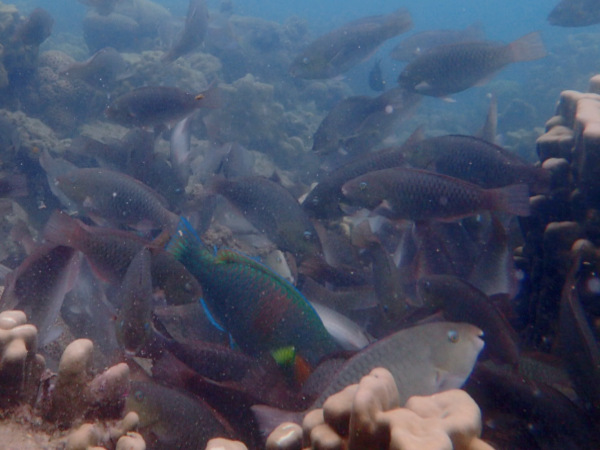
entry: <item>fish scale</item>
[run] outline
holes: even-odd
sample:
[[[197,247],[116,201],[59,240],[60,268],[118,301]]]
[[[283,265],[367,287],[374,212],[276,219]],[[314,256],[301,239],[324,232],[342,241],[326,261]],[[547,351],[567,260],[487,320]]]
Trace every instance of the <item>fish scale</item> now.
[[[325,328],[315,310],[299,291],[264,265],[246,256],[231,250],[219,250],[216,255],[211,254],[202,243],[189,223],[182,217],[177,231],[167,246],[167,251],[174,255],[198,280],[202,286],[206,303],[213,314],[231,334],[241,349],[252,355],[259,355],[266,352],[270,353],[281,348],[293,346],[298,354],[314,367],[322,357],[339,349]]]

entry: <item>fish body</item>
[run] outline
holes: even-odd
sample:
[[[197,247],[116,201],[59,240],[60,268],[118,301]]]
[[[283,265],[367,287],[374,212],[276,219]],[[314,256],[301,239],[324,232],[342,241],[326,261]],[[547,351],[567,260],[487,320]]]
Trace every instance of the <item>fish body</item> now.
[[[430,395],[442,391],[461,387],[470,374],[479,354],[484,347],[484,343],[481,338],[482,332],[478,327],[464,323],[438,322],[404,329],[370,345],[348,360],[336,375],[334,380],[320,395],[311,408],[320,407],[328,397],[350,385],[357,383],[375,367],[382,367],[388,369],[394,377],[400,396],[400,404],[404,404],[411,395]]]
[[[228,330],[241,349],[253,356],[293,346],[296,353],[314,367],[320,359],[338,348],[324,327],[322,322],[310,303],[290,284],[265,266],[235,251],[221,249],[214,255],[205,248],[194,231],[186,220],[182,219],[177,231],[167,247],[167,251],[175,256],[198,280],[202,286],[204,298],[211,312],[224,328]]]
[[[175,124],[199,108],[214,106],[213,102],[217,87],[212,87],[199,94],[192,94],[175,87],[159,86],[148,86],[135,89],[116,98],[105,110],[105,115],[111,120],[125,126],[147,127],[168,124]]]
[[[106,89],[117,80],[118,76],[126,70],[127,64],[118,51],[111,47],[107,47],[99,50],[84,62],[75,62],[60,73],[70,78],[79,79],[94,87]]]
[[[600,5],[594,0],[561,0],[550,13],[548,17],[548,22],[552,25],[566,27],[584,27],[600,23]]]
[[[205,0],[190,0],[185,23],[184,28],[179,37],[168,52],[163,58],[164,61],[171,62],[192,51],[203,43],[208,27],[209,14]]]
[[[423,95],[441,97],[460,92],[485,81],[505,66],[514,62],[534,60],[544,57],[546,53],[542,42],[539,33],[531,33],[507,45],[485,41],[477,42],[468,42],[438,46],[421,55],[407,65],[400,74],[398,80],[400,86]]]
[[[92,267],[95,274],[104,281],[115,284],[121,284],[127,270],[135,256],[146,246],[152,245],[148,241],[130,232],[112,229],[88,226],[62,212],[54,212],[48,221],[44,230],[44,239],[49,242],[66,246],[81,251],[86,257]],[[164,251],[153,248],[151,256],[151,270],[153,287],[163,291],[168,304],[178,305],[197,301],[201,294],[201,289],[196,279],[171,255]]]
[[[135,354],[151,340],[152,334],[152,296],[153,292],[151,272],[151,259],[150,250],[144,246],[132,260],[123,278],[118,294],[121,298],[119,312],[115,321],[117,341],[127,350]]]
[[[480,41],[484,39],[484,34],[481,25],[476,23],[462,30],[429,30],[417,33],[405,38],[398,44],[394,47],[390,53],[390,58],[400,61],[409,61],[435,47],[443,45],[465,42]]]
[[[365,174],[371,171],[400,166],[406,163],[401,148],[391,148],[371,153],[358,157],[338,168],[333,170],[323,177],[319,182],[308,194],[302,204],[302,206],[307,212],[310,215],[317,218],[333,218],[340,217],[343,213],[338,204],[343,200],[342,187],[346,182],[352,179]]]
[[[389,205],[389,213],[392,218],[402,218],[417,221],[436,220],[457,220],[484,210],[498,210],[517,215],[529,215],[529,191],[526,184],[518,184],[496,189],[485,190],[473,184],[454,178],[428,171],[405,168],[394,168],[370,172],[347,182],[342,188],[342,193],[352,201],[369,209],[377,207],[385,200]]]
[[[210,439],[218,437],[234,438],[235,433],[230,424],[216,411],[200,398],[175,389],[165,387],[150,381],[132,381],[130,392],[126,402],[126,411],[135,411],[139,417],[139,430],[149,448],[158,450],[181,449],[203,449]]]
[[[445,319],[452,321],[461,321],[470,323],[482,329],[485,337],[486,349],[494,360],[502,364],[508,364],[517,365],[519,357],[519,350],[516,342],[513,337],[514,332],[506,319],[483,292],[457,277],[446,275],[432,275],[420,279],[417,286],[418,294],[427,305],[439,305],[443,307]]]
[[[323,120],[319,126],[313,137],[313,146],[312,150],[320,154],[327,154],[342,150],[353,155],[364,153],[384,140],[392,130],[397,121],[410,114],[419,102],[419,96],[399,88],[393,88],[374,98],[363,96],[354,96],[345,99],[336,104]]]
[[[369,16],[349,23],[318,38],[310,44],[300,55],[295,58],[290,67],[290,74],[295,77],[309,79],[320,79],[331,78],[341,74],[368,58],[383,42],[406,31],[412,27],[412,19],[406,10],[401,9],[387,15]]]
[[[531,187],[532,191],[540,193],[548,191],[550,186],[550,174],[547,170],[532,166],[518,156],[497,145],[476,137],[463,135],[446,135],[423,140],[408,148],[407,153],[407,160],[414,167],[430,170],[476,184],[486,189],[496,188],[518,183],[526,183]]]
[[[265,178],[254,176],[229,180],[219,179],[214,181],[213,189],[233,203],[256,228],[267,235],[281,250],[290,252],[301,259],[321,252],[321,246],[318,235],[312,223],[296,199],[282,186]]]
[[[36,326],[38,330],[40,345],[44,346],[57,338],[61,331],[53,328],[58,317],[66,294],[71,290],[79,273],[80,261],[79,254],[72,248],[66,246],[50,244],[45,244],[38,247],[12,272],[6,276],[5,288],[0,299],[0,310],[18,309],[24,311],[28,318],[28,322]]]
[[[106,169],[94,168],[85,168],[71,171],[56,177],[56,187],[83,211],[95,220],[127,225],[141,230],[146,229],[159,228],[174,229],[178,220],[177,216],[166,209],[164,200],[152,189],[134,178],[121,173]]]

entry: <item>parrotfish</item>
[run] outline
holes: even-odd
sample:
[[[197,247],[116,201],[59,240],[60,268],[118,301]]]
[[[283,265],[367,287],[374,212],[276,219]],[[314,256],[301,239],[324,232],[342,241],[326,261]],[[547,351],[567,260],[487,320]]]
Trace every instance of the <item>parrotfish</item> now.
[[[431,49],[440,45],[444,45],[465,42],[480,41],[484,39],[483,30],[480,23],[476,23],[462,30],[429,30],[413,34],[403,40],[390,51],[390,58],[400,61],[409,61]]]
[[[484,41],[458,43],[438,46],[424,53],[408,64],[401,73],[398,80],[401,87],[425,95],[440,97],[463,91],[475,85],[483,83],[508,64],[515,62],[535,60],[544,57],[546,53],[539,33],[530,33],[507,45]]]
[[[99,223],[104,222],[127,225],[140,230],[163,228],[173,230],[177,223],[178,217],[166,208],[164,199],[149,187],[136,179],[119,172],[97,168],[84,168],[74,170],[61,175],[56,178],[56,187],[83,211]]]
[[[550,172],[544,169],[530,165],[523,159],[499,146],[476,137],[464,135],[445,135],[426,139],[408,147],[406,153],[408,162],[414,167],[430,170],[476,184],[484,188],[495,188],[517,183],[527,183],[535,193],[543,193],[548,191],[550,186]]]
[[[94,87],[104,89],[108,89],[127,68],[127,64],[118,51],[111,47],[106,47],[98,51],[85,61],[81,62],[75,62],[60,73],[72,79],[79,79]]]
[[[371,210],[380,205],[385,200],[389,204],[388,215],[395,219],[402,218],[416,221],[429,220],[456,220],[473,215],[483,210],[496,210],[526,217],[530,212],[528,187],[524,184],[516,184],[501,188],[485,190],[473,184],[454,178],[428,171],[405,168],[393,168],[370,172],[347,182],[342,188],[342,193],[351,200]]]
[[[86,257],[96,275],[101,279],[110,283],[120,284],[131,262],[144,246],[151,246],[150,242],[132,233],[120,230],[88,226],[62,212],[57,211],[51,215],[44,229],[44,239],[52,243],[67,246],[81,251]],[[162,250],[153,248],[151,268],[153,287],[160,289],[164,292],[167,303],[172,304],[181,304],[195,302],[201,295],[201,289],[196,279],[171,255]]]
[[[184,27],[180,35],[171,48],[163,57],[163,61],[171,62],[192,51],[198,47],[204,40],[208,27],[208,23],[209,15],[207,6],[205,0],[190,0]]]
[[[141,251],[133,258],[125,274],[119,290],[120,301],[121,305],[116,320],[116,335],[119,342],[126,350],[135,354],[151,341],[152,333],[152,297],[153,293],[151,271],[151,256],[149,248],[143,247]]]
[[[219,93],[217,85],[211,85],[207,90],[197,94],[187,92],[175,87],[159,86],[150,86],[138,88],[124,94],[112,101],[105,111],[105,115],[111,120],[125,126],[151,127],[165,125],[173,125],[192,113],[199,108],[213,108],[219,105]]]
[[[316,39],[299,55],[295,59],[290,68],[290,75],[300,78],[313,79],[331,78],[343,73],[369,57],[383,42],[406,31],[412,27],[412,21],[408,11],[401,9],[386,15],[381,15],[365,17],[351,22]]]
[[[167,246],[167,251],[175,256],[198,280],[202,286],[205,301],[211,313],[230,334],[242,350],[254,356],[266,353],[271,354],[285,348],[293,347],[295,353],[314,367],[321,358],[339,349],[327,331],[315,310],[299,291],[264,265],[244,255],[232,250],[221,249],[214,254],[205,247],[187,220],[182,218],[175,234]]]
[[[551,25],[565,27],[584,27],[600,23],[600,5],[595,0],[561,0],[549,14],[547,20]]]
[[[303,259],[321,252],[321,245],[315,228],[296,199],[283,187],[279,184],[262,177],[252,176],[231,180],[215,179],[212,186],[215,191],[225,197],[243,213],[245,218],[250,222],[260,231],[266,234],[268,238],[282,250],[291,252],[298,258]]]
[[[401,330],[368,346],[345,362],[328,385],[321,393],[309,409],[320,408],[327,398],[348,386],[357,383],[374,368],[381,367],[388,369],[394,377],[400,396],[400,404],[404,404],[413,395],[429,395],[449,389],[460,388],[469,376],[484,345],[481,329],[467,323],[437,322],[416,326]],[[288,413],[261,405],[251,407],[263,429],[284,421],[297,421],[303,418],[297,413]]]

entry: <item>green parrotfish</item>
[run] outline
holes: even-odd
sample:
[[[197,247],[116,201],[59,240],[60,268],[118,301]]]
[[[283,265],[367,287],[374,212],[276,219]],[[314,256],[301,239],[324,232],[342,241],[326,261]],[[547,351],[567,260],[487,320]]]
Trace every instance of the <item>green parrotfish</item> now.
[[[295,353],[313,367],[325,356],[340,349],[327,331],[315,310],[300,292],[266,266],[238,252],[227,249],[220,249],[215,253],[207,250],[188,221],[182,218],[175,234],[167,246],[167,251],[175,256],[198,280],[202,286],[205,302],[213,316],[225,327],[242,350],[253,356],[268,353],[275,356],[283,349],[293,347]]]

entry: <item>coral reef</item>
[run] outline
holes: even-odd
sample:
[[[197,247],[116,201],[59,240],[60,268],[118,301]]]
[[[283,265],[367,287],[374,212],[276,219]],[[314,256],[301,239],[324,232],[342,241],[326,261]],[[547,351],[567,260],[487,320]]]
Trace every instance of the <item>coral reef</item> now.
[[[25,440],[34,435],[33,441],[45,448],[85,449],[91,446],[122,449],[145,449],[145,444],[140,435],[135,433],[139,420],[136,412],[130,412],[120,421],[129,389],[129,369],[126,363],[118,364],[95,376],[90,372],[93,343],[86,339],[79,339],[70,343],[63,353],[59,364],[58,373],[54,374],[45,368],[45,359],[37,353],[37,329],[26,322],[26,315],[21,311],[5,311],[0,314],[0,403],[5,419],[0,424],[0,436],[24,423],[31,427],[31,433],[21,433]],[[23,448],[25,441],[17,444],[13,435],[14,448]]]
[[[328,398],[321,409],[312,410],[305,416],[302,427],[292,423],[284,423],[277,427],[267,439],[266,448],[270,450],[298,450],[311,448],[347,450],[368,448],[418,450],[429,449],[488,450],[493,448],[480,438],[482,425],[479,407],[467,393],[461,390],[451,390],[429,396],[415,396],[410,398],[403,408],[400,404],[400,396],[392,374],[384,368],[375,368],[357,384],[351,385]],[[225,445],[236,445],[225,440],[222,448],[236,448]]]

